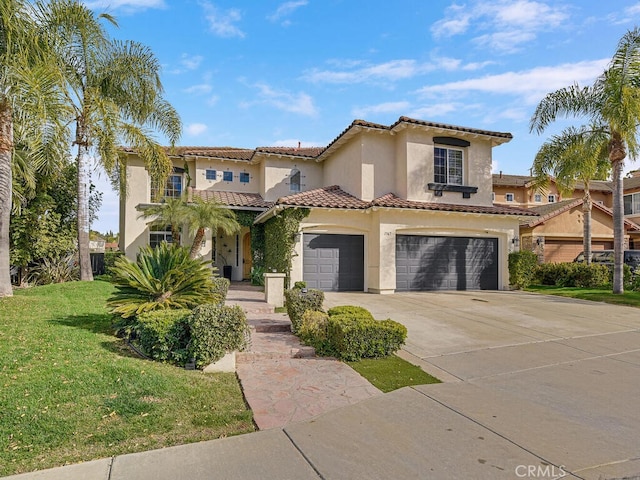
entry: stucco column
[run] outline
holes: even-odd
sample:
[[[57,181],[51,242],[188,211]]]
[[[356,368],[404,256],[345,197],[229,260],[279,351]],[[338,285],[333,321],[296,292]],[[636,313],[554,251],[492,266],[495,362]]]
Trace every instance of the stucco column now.
[[[266,273],[263,274],[265,282],[265,300],[267,303],[276,307],[280,307],[284,306],[284,289],[285,273]]]

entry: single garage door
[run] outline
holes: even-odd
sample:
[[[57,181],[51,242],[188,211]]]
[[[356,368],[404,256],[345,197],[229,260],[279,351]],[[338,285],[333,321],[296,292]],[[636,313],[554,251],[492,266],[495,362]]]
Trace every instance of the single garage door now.
[[[326,291],[364,291],[364,235],[310,234],[303,234],[303,279],[306,283],[308,288],[314,288]]]
[[[584,245],[582,240],[550,239],[546,237],[544,244],[544,263],[554,263],[571,262],[583,251]],[[593,251],[600,250],[613,249],[613,242],[601,241],[592,241],[591,247]]]
[[[408,235],[396,235],[396,291],[452,290],[498,290],[498,238],[445,237]]]

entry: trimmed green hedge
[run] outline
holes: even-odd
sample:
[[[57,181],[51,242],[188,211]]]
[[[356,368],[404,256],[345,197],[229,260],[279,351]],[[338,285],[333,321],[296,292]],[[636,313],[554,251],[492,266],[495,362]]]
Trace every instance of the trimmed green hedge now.
[[[299,338],[307,345],[314,347],[317,355],[324,356],[334,356],[335,352],[329,339],[327,333],[327,327],[329,318],[328,314],[320,311],[308,310],[302,316],[300,325],[298,331]]]
[[[213,284],[212,290],[215,298],[213,303],[224,303],[226,299],[230,285],[230,280],[223,277],[215,276],[212,278]]]
[[[319,311],[323,311],[324,292],[314,289],[307,290],[306,293],[299,289],[294,288],[284,292],[286,309],[292,325],[292,329],[293,333],[297,334],[301,324],[303,314],[308,310]]]
[[[375,358],[387,356],[397,351],[405,343],[407,332],[406,327],[399,323],[389,319],[380,321],[356,315],[338,315],[327,318],[327,336],[332,347],[339,358],[348,361],[355,361],[365,358]]]
[[[373,320],[374,318],[373,316],[366,308],[358,306],[352,306],[347,305],[343,306],[337,306],[330,309],[326,312],[329,316],[344,315],[354,315],[361,316],[365,318],[369,318]]]
[[[538,264],[538,260],[537,256],[534,252],[524,250],[522,251],[510,253],[508,257],[508,263],[510,284],[514,287],[519,289],[527,287],[533,283],[535,277],[536,267]]]
[[[144,313],[138,316],[135,328],[137,342],[145,355],[155,360],[180,364],[185,364],[189,358],[187,349],[190,339],[189,319],[192,312],[187,309],[179,309],[175,310],[161,310]]]
[[[191,342],[189,350],[191,357],[195,359],[196,366],[200,368],[220,359],[228,352],[236,350],[244,350],[250,342],[250,333],[245,314],[240,306],[227,306],[220,304],[204,304],[193,309],[189,323],[191,331]]]
[[[604,286],[611,283],[612,270],[606,265],[600,264],[570,263],[546,263],[538,265],[535,271],[535,278],[538,283],[542,285],[550,285],[564,287],[575,287],[588,288]]]

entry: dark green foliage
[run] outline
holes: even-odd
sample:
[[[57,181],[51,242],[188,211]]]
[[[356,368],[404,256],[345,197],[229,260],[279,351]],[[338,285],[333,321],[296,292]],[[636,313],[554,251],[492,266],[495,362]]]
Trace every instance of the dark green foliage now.
[[[250,333],[245,314],[240,306],[231,307],[218,304],[204,304],[194,309],[189,322],[191,333],[191,343],[189,350],[191,357],[195,359],[196,366],[203,367],[222,358],[226,353],[236,350],[244,350],[250,341]]]
[[[612,273],[610,268],[606,265],[600,264],[593,264],[589,265],[581,263],[547,263],[538,265],[535,270],[535,281],[541,285],[551,285],[563,287],[583,287],[588,288],[602,286],[609,284]]]
[[[265,270],[265,231],[264,224],[259,224],[251,226],[251,239],[252,261],[252,284],[257,285],[264,285],[264,280],[262,276]]]
[[[120,251],[107,251],[104,255],[105,274],[110,275],[112,269],[115,265],[116,260],[124,255],[124,253]]]
[[[535,269],[538,263],[537,255],[531,251],[524,250],[517,252],[513,252],[509,254],[508,259],[509,274],[510,284],[516,288],[525,288],[532,283],[535,275]]]
[[[264,274],[265,272],[263,267],[258,267],[254,265],[252,268],[251,273],[251,281],[252,285],[259,286],[264,286]]]
[[[70,255],[56,256],[49,258],[45,258],[39,261],[36,266],[31,268],[26,281],[38,285],[43,285],[55,283],[62,283],[79,279],[79,269],[75,253]]]
[[[192,312],[186,308],[177,310],[161,310],[145,313],[138,316],[135,329],[136,333],[136,340],[144,353],[152,359],[183,365],[189,360],[187,349],[190,339],[189,319]]]
[[[307,310],[302,316],[297,335],[307,345],[314,347],[317,355],[326,356],[336,355],[327,336],[327,328],[329,317],[326,313],[312,310]]]
[[[324,292],[314,289],[309,289],[305,294],[299,289],[292,289],[284,291],[285,299],[285,305],[287,309],[287,313],[292,324],[292,330],[296,335],[301,324],[303,314],[308,310],[319,311],[323,311]]]
[[[365,318],[374,319],[373,315],[369,312],[366,308],[358,306],[337,306],[328,310],[328,316],[345,315],[350,315],[359,316]]]
[[[209,263],[190,258],[188,248],[171,246],[164,242],[156,248],[142,247],[135,264],[124,257],[118,258],[112,270],[112,281],[117,285],[117,291],[108,301],[111,312],[124,318],[134,317],[142,313],[155,310],[170,309],[192,308],[202,303],[214,301],[213,285]]]
[[[295,236],[299,231],[299,226],[302,219],[309,215],[310,210],[306,208],[291,208],[283,211],[269,220],[265,224],[265,254],[264,265],[268,271],[276,271],[286,274],[285,283],[285,287],[288,287],[291,267],[291,260],[293,249],[295,242]]]
[[[328,318],[327,329],[327,336],[332,348],[338,357],[347,361],[356,361],[362,358],[375,358],[387,356],[397,351],[404,344],[407,333],[406,327],[399,323],[389,319],[379,321],[356,315],[339,315]]]
[[[223,303],[226,299],[228,291],[230,284],[230,280],[226,278],[222,277],[212,277],[213,287],[213,292],[214,298],[213,303]]]
[[[294,289],[302,289],[307,287],[307,286],[306,282],[302,281],[298,281],[294,283]]]

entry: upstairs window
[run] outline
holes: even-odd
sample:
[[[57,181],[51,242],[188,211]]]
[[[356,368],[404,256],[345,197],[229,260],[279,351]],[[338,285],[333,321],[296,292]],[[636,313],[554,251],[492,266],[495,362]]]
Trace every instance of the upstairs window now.
[[[640,214],[640,193],[624,195],[624,215],[635,215]]]
[[[537,194],[534,195],[534,201],[537,203],[541,203],[542,201],[542,194],[537,193]]]
[[[182,174],[174,174],[169,175],[165,185],[164,191],[160,192],[157,185],[152,185],[151,190],[151,202],[161,201],[165,198],[180,198],[182,194],[183,180]]]
[[[463,185],[463,151],[458,149],[449,148],[435,147],[434,150],[434,183],[444,184]]]
[[[250,174],[245,172],[241,172],[243,173],[240,173],[239,178],[240,183],[249,183],[250,181]]]
[[[224,173],[223,171],[223,180],[229,182],[233,181],[233,172],[229,171],[225,171]]]
[[[217,174],[216,170],[211,169],[207,169],[206,172],[206,179],[209,180],[216,180]]]
[[[505,201],[508,202],[513,202],[514,200],[514,194],[512,193],[506,193],[505,196]]]
[[[300,192],[301,180],[301,174],[299,170],[295,169],[294,168],[291,173],[289,185],[290,187],[290,192],[297,193],[295,192]]]
[[[549,196],[548,194],[548,203],[555,203],[556,201],[556,196],[554,194],[550,194]]]

